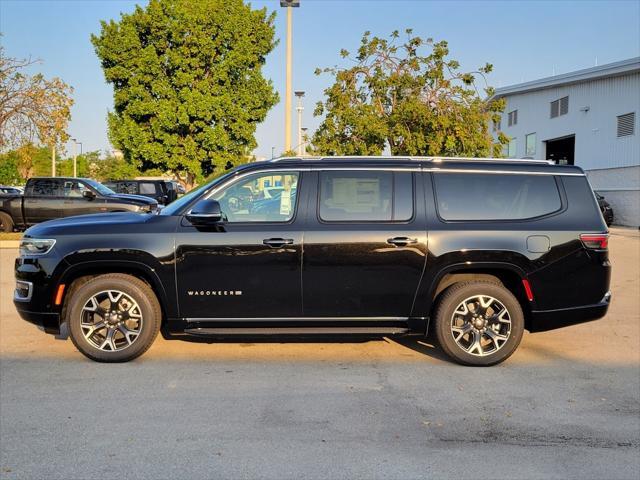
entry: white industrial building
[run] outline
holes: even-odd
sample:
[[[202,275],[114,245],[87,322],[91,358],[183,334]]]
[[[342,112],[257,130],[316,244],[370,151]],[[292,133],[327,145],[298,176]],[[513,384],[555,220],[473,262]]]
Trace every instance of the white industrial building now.
[[[613,207],[616,224],[640,227],[640,133],[638,118],[640,114],[640,57],[627,60],[497,89],[494,98],[505,98],[506,104],[500,124],[492,127],[495,136],[499,129],[511,139],[505,153],[507,157],[520,158],[550,159],[557,162],[578,165],[586,171],[594,190],[602,194]]]

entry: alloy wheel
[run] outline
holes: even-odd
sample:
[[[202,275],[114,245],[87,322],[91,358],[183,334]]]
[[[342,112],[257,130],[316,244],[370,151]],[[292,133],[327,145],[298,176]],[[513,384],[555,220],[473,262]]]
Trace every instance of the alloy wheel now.
[[[124,292],[117,290],[106,290],[97,293],[89,298],[82,309],[80,326],[84,337],[92,346],[103,351],[118,351],[126,349],[136,341],[142,331],[143,319],[142,312],[137,302],[130,296]]]
[[[510,338],[511,330],[511,317],[506,307],[496,298],[486,295],[475,295],[464,300],[457,306],[452,315],[450,326],[453,338],[457,345],[468,353],[480,357],[494,354],[504,346]]]

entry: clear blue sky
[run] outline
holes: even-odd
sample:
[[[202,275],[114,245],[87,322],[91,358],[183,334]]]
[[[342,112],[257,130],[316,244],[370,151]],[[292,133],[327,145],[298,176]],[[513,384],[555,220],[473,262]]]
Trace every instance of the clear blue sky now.
[[[640,55],[640,1],[463,1],[459,2],[384,0],[301,0],[302,6],[294,11],[294,90],[306,90],[304,123],[312,132],[319,122],[312,115],[313,106],[320,98],[330,78],[313,76],[314,67],[330,66],[339,62],[339,49],[355,50],[364,31],[369,29],[373,34],[384,35],[410,27],[419,35],[449,42],[452,57],[460,61],[463,68],[471,69],[489,61],[495,68],[489,82],[498,87],[593,66],[597,60],[599,65]],[[39,57],[44,63],[36,67],[48,77],[58,76],[75,88],[70,134],[83,142],[85,151],[110,148],[106,132],[106,112],[112,107],[112,89],[106,83],[89,39],[90,34],[99,32],[100,20],[117,19],[121,12],[131,12],[135,4],[146,2],[87,0],[0,0],[0,30],[4,35],[0,40],[11,57]],[[284,47],[285,17],[278,1],[252,1],[253,7],[277,11],[277,36],[282,41],[268,58],[264,73],[282,94],[284,87]],[[273,145],[277,154],[283,150],[284,114],[282,100],[257,129],[257,155],[270,156]],[[292,138],[296,139],[295,111]]]

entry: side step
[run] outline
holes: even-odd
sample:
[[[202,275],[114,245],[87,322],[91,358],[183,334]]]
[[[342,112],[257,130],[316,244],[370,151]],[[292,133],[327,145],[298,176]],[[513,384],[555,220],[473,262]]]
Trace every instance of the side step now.
[[[185,334],[196,336],[217,336],[240,335],[376,335],[385,334],[389,335],[406,333],[410,331],[410,328],[390,327],[269,327],[223,328],[196,328],[183,330]]]

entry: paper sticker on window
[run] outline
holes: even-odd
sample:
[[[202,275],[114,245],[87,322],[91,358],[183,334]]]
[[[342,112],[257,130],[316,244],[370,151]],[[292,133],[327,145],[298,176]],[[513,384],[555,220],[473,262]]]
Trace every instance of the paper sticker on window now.
[[[280,197],[280,214],[283,215],[289,216],[291,211],[291,190],[283,190]]]

